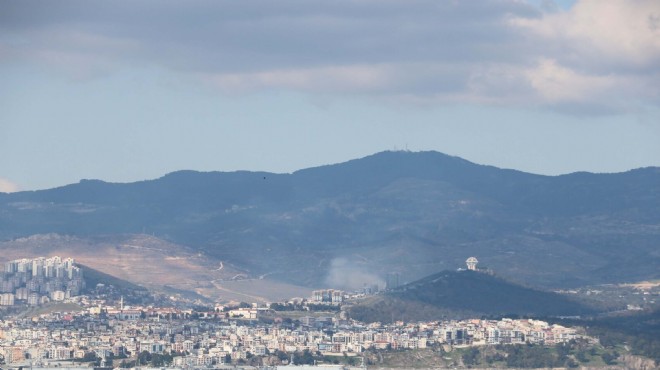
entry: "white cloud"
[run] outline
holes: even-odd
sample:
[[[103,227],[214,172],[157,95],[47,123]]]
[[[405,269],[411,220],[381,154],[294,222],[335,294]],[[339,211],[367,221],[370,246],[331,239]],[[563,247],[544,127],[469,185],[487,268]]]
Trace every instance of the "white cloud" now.
[[[599,96],[604,92],[620,86],[625,82],[616,77],[602,76],[595,76],[582,74],[570,69],[559,65],[555,60],[545,59],[541,59],[536,67],[526,70],[526,74],[531,85],[541,98],[550,103],[573,102],[587,101]]]
[[[106,6],[77,1],[64,1],[56,7],[35,7],[22,2],[0,5],[0,42],[0,62],[24,61],[46,65],[77,78],[94,77],[134,65],[161,68],[209,83],[227,93],[282,89],[316,93],[361,94],[391,101],[455,102],[523,106],[531,104],[556,108],[563,104],[625,108],[660,102],[660,3],[656,0],[580,0],[566,11],[546,4],[547,12],[521,1],[439,2],[430,0],[394,1],[361,1],[339,0],[331,2],[283,0],[275,5],[247,0],[185,3],[162,1],[156,6],[149,2],[119,2]]]
[[[545,15],[540,18],[512,18],[511,24],[530,34],[539,47],[530,49],[530,55],[536,55],[537,61],[523,71],[540,104],[558,107],[564,104],[574,106],[583,104],[591,109],[616,112],[632,110],[639,106],[660,103],[660,22],[660,2],[653,0],[614,0],[608,1],[580,0],[569,10]]]
[[[10,193],[14,192],[19,191],[19,189],[18,185],[6,179],[2,178],[0,178],[0,192],[6,193]]]
[[[514,18],[511,23],[538,35],[547,43],[552,43],[545,49],[554,54],[555,59],[561,59],[562,63],[573,64],[577,67],[581,67],[613,72],[619,69],[657,68],[660,63],[660,3],[656,0],[580,0],[569,11],[547,14],[541,18]]]

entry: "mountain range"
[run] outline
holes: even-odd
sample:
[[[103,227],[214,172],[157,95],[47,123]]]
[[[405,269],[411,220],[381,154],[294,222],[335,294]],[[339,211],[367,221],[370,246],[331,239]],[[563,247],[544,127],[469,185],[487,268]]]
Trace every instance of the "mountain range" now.
[[[611,174],[575,173],[558,176],[543,176],[478,164],[436,152],[397,151],[380,153],[343,163],[306,169],[289,174],[258,172],[210,172],[178,171],[153,180],[130,183],[110,183],[97,180],[83,180],[78,183],[47,190],[0,194],[0,240],[8,242],[38,234],[56,234],[79,238],[115,235],[147,234],[203,254],[210,260],[225,261],[249,275],[306,286],[360,287],[366,284],[382,284],[387,273],[398,273],[407,282],[438,271],[463,267],[466,257],[473,256],[500,276],[531,287],[562,288],[584,285],[660,278],[660,168],[652,167]]]

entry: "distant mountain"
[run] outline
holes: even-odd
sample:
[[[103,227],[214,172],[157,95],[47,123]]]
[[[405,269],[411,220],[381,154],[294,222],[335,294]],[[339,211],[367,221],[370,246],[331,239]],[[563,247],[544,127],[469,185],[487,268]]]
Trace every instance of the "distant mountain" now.
[[[617,174],[576,173],[562,176],[542,176],[476,164],[436,152],[383,152],[361,159],[284,174],[257,172],[175,172],[155,180],[118,184],[90,180],[54,189],[6,194],[0,193],[0,240],[50,233],[86,237],[98,235],[146,233],[188,247],[258,275],[305,285],[359,286],[380,281],[387,272],[399,272],[408,282],[439,270],[458,268],[472,254],[506,279],[547,287],[567,287],[587,284],[660,278],[660,168],[645,168]]]
[[[572,316],[593,313],[594,310],[564,296],[556,293],[542,291],[521,286],[485,273],[463,270],[465,271],[446,271],[434,274],[378,296],[371,297],[348,309],[351,317],[364,322],[390,322],[394,320],[412,321],[435,320],[442,318],[456,319],[485,316],[510,316],[514,315],[535,316]]]

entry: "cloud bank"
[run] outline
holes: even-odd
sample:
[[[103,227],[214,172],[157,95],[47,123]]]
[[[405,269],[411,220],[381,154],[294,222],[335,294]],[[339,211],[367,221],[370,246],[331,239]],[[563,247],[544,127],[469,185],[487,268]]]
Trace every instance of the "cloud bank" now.
[[[660,104],[660,2],[653,0],[581,0],[568,10],[560,10],[547,0],[541,8],[516,0],[486,0],[477,2],[417,0],[405,1],[322,1],[284,0],[276,2],[248,1],[202,1],[185,2],[167,1],[123,1],[104,3],[83,1],[41,2],[2,2],[0,11],[0,63],[30,63],[79,79],[92,78],[126,68],[164,68],[231,94],[276,90],[287,90],[318,94],[353,94],[387,100],[427,103],[471,103],[515,106],[538,106],[600,114],[634,110],[644,106]]]

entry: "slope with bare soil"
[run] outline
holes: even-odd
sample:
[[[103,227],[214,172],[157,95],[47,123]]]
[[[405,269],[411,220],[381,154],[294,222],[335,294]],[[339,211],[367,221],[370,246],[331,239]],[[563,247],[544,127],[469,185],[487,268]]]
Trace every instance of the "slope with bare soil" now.
[[[154,236],[139,234],[83,238],[53,234],[33,236],[0,243],[0,264],[13,259],[56,255],[76,258],[77,262],[118,278],[158,291],[166,287],[195,292],[213,301],[269,301],[279,298],[286,298],[292,293],[308,294],[308,290],[293,285],[273,282],[265,279],[249,279],[249,273],[220,260],[195,251],[190,248],[165,241]],[[236,280],[247,280],[241,283]]]

